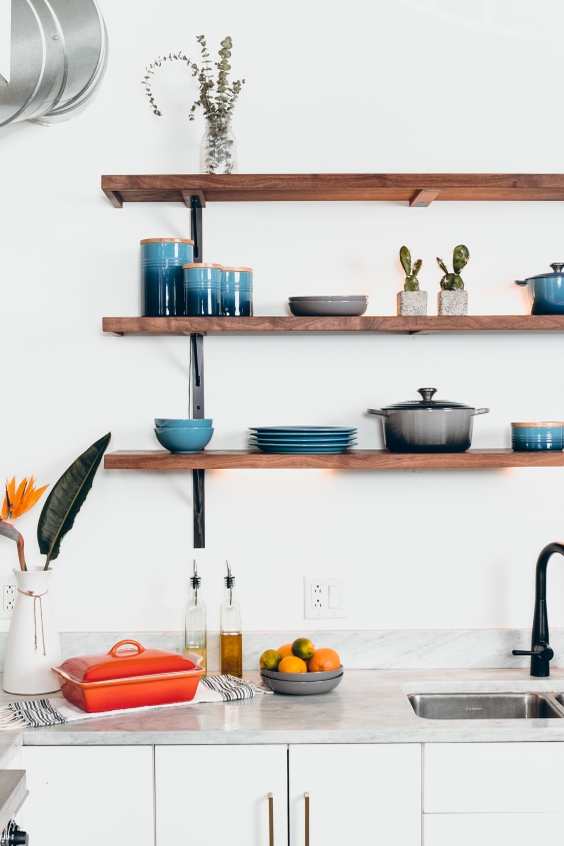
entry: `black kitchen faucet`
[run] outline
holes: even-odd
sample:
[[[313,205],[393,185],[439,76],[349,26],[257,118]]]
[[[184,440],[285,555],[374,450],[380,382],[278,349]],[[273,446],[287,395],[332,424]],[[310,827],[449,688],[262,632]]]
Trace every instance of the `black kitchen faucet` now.
[[[513,650],[512,655],[531,655],[530,675],[536,677],[548,677],[550,673],[549,661],[554,657],[554,653],[549,644],[549,632],[546,601],[546,574],[548,562],[552,555],[556,553],[564,554],[564,543],[553,542],[544,547],[538,558],[536,566],[536,583],[534,617],[533,621],[531,651]]]

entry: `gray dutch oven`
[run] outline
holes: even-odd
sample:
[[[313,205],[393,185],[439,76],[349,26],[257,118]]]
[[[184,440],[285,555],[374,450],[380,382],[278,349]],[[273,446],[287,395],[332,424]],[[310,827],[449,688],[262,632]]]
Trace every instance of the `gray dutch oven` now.
[[[381,416],[383,420],[385,444],[388,450],[396,452],[462,452],[468,450],[471,444],[473,416],[488,413],[490,408],[474,408],[464,404],[433,399],[436,388],[422,388],[417,390],[421,394],[422,400],[403,402],[377,409],[368,409],[368,413]]]

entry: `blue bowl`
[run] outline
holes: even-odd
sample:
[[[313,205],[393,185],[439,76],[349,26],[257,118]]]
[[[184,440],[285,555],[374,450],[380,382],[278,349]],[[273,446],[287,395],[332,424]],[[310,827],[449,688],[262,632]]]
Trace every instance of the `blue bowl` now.
[[[162,418],[155,418],[154,421],[156,427],[160,429],[165,428],[185,428],[190,429],[203,428],[207,428],[211,427],[213,423],[213,419],[209,418],[195,419],[184,419]]]
[[[208,444],[212,437],[214,429],[209,427],[203,428],[177,428],[155,429],[155,434],[160,444],[166,449],[172,453],[194,453],[200,451]]]

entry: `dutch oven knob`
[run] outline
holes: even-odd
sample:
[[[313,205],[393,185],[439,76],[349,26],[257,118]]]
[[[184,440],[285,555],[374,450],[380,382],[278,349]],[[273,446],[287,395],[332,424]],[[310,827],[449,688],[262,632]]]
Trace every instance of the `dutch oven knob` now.
[[[564,263],[560,263],[558,262],[556,263],[552,263],[550,266],[553,270],[556,273],[560,274],[564,268]]]
[[[418,394],[419,392],[424,402],[431,402],[434,394],[438,391],[436,388],[429,387],[427,388],[422,388],[418,389]]]

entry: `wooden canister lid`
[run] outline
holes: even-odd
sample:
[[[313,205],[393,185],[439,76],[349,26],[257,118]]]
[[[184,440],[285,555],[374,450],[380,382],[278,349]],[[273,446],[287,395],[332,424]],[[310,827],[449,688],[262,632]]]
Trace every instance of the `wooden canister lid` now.
[[[564,422],[560,421],[547,421],[540,422],[537,421],[533,422],[512,422],[511,425],[514,428],[543,428],[564,427]]]
[[[252,268],[246,267],[223,266],[222,266],[222,270],[227,271],[245,272],[249,272],[251,273],[253,272]]]
[[[194,241],[189,239],[175,238],[151,238],[147,239],[140,240],[140,244],[155,243],[165,242],[168,243],[184,243],[193,245]]]
[[[222,266],[218,264],[206,263],[187,263],[182,265],[183,268],[220,268],[221,270]]]

